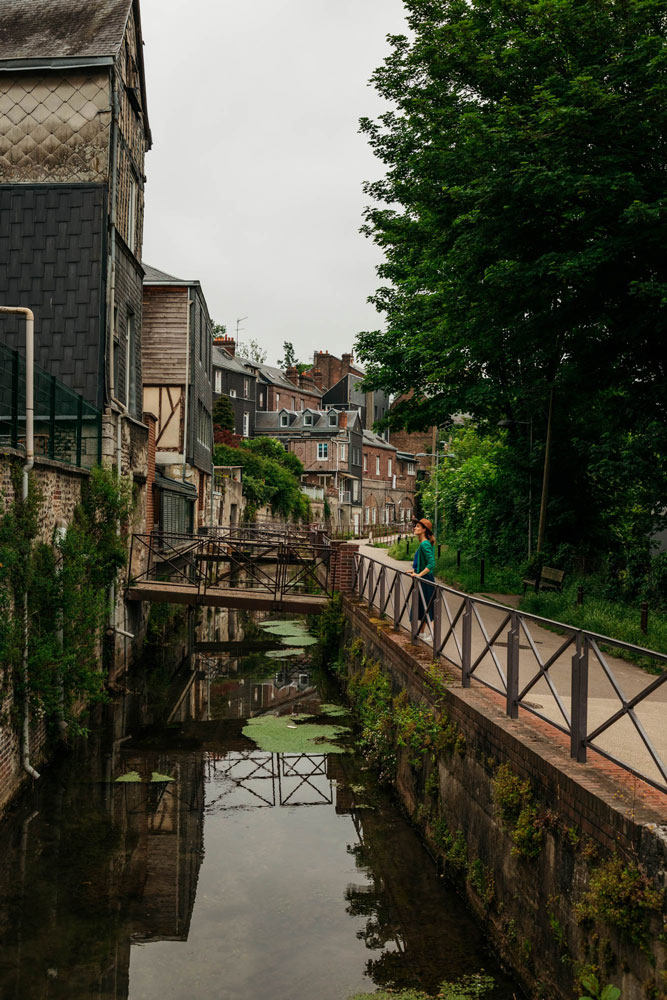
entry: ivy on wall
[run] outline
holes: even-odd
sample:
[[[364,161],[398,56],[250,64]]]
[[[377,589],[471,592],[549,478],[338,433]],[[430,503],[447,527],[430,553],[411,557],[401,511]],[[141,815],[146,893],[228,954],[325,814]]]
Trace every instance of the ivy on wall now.
[[[0,661],[2,673],[0,693],[5,707],[18,704],[24,685],[21,667],[24,643],[23,596],[27,590],[29,642],[28,681],[33,717],[64,718],[74,732],[82,730],[76,718],[76,707],[104,697],[103,676],[100,669],[103,636],[110,608],[110,588],[119,570],[126,562],[125,534],[133,507],[131,481],[118,479],[112,471],[96,467],[83,485],[81,500],[63,534],[47,543],[38,540],[43,497],[32,481],[27,500],[21,498],[21,466],[17,463],[12,470],[13,499],[7,503],[0,521]]]

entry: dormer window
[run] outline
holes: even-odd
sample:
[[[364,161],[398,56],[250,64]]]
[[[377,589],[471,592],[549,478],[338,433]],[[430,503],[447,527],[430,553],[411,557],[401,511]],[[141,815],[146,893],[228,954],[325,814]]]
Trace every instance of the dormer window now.
[[[329,413],[328,418],[329,426],[337,426],[338,422],[338,417],[337,412],[333,411]]]
[[[303,418],[304,426],[313,426],[313,415],[309,412],[305,412]]]
[[[282,412],[280,415],[280,427],[289,427],[289,416],[287,412]]]

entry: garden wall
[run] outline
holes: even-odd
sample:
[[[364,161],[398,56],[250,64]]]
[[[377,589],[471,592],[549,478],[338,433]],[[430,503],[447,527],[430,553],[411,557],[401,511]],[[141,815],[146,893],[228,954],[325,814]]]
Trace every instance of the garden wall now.
[[[667,814],[658,794],[615,781],[608,771],[572,761],[550,730],[543,732],[524,721],[508,719],[494,695],[480,688],[461,689],[456,672],[443,680],[443,666],[434,667],[425,647],[411,646],[408,637],[381,620],[369,618],[365,609],[345,597],[346,635],[336,668],[360,714],[370,758],[383,755],[401,801],[446,872],[457,883],[488,930],[491,943],[517,975],[531,997],[555,1000],[582,996],[581,980],[592,972],[601,984],[613,984],[621,989],[622,1000],[656,1000],[667,997],[667,975],[665,971],[664,902],[667,861]],[[392,702],[384,723],[375,720],[381,700],[371,690],[379,670],[390,679]],[[382,728],[391,733],[392,753],[388,753]]]

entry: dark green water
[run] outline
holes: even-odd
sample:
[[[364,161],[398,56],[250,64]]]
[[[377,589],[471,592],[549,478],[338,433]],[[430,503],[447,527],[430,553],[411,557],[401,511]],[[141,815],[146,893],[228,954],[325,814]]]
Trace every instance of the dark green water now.
[[[458,897],[445,884],[414,832],[356,755],[278,754],[259,751],[241,732],[246,718],[262,712],[317,712],[321,699],[338,699],[327,678],[319,678],[305,655],[285,666],[257,648],[257,626],[223,614],[206,621],[207,639],[243,640],[244,646],[222,653],[208,647],[176,673],[154,653],[127,681],[128,690],[106,707],[86,744],[60,757],[10,811],[0,826],[0,997],[33,1000],[344,1000],[356,992],[413,986],[435,993],[439,984],[483,968],[498,981],[492,1000],[509,1000],[520,993],[487,953],[483,936]],[[117,784],[115,778],[136,771],[142,781]]]

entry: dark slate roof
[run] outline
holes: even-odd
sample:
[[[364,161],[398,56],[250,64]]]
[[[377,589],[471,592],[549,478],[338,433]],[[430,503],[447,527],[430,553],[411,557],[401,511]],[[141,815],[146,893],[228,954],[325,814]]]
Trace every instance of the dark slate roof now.
[[[393,451],[397,451],[396,447],[379,435],[374,432],[364,429],[363,432],[363,443],[369,446]]]
[[[286,374],[276,367],[262,363],[254,365],[258,370],[260,377],[266,382],[298,393],[300,391],[312,395],[320,396],[323,394],[315,385],[301,388],[296,384],[287,379]],[[240,359],[245,362],[248,359]],[[252,365],[253,362],[246,362]]]
[[[188,281],[168,274],[158,269],[144,263],[143,268],[145,273],[144,280],[144,284],[163,283],[170,284],[185,285],[190,286],[198,282]]]
[[[79,57],[115,56],[121,44],[133,0],[2,0],[0,16],[0,59],[31,59]]]
[[[212,363],[214,367],[221,368],[239,373],[246,377],[250,377],[250,373],[245,366],[226,350],[213,345],[212,352]]]
[[[294,411],[283,408],[276,411],[257,411],[255,415],[256,425],[256,431],[271,430],[277,434],[304,435],[314,434],[319,435],[323,433],[333,435],[337,435],[341,429],[338,421],[333,425],[329,423],[329,414],[333,412],[341,413],[333,408],[327,411],[316,410],[308,407],[302,411]],[[353,430],[355,422],[360,422],[356,412],[351,421],[348,413],[348,430]],[[289,423],[287,427],[281,427],[280,416],[285,413],[289,414]],[[312,415],[312,423],[306,423],[304,418],[306,414]]]

